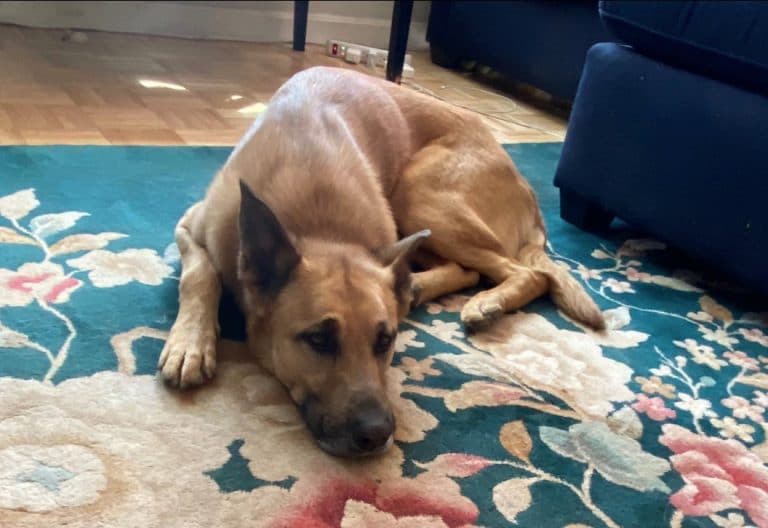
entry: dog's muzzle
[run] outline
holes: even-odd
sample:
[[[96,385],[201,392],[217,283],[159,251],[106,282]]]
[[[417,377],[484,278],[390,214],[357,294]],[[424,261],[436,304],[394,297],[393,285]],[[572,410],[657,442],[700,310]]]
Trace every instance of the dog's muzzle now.
[[[316,398],[308,398],[301,406],[302,414],[311,432],[322,449],[329,453],[337,456],[354,457],[379,454],[387,450],[393,443],[395,420],[391,411],[374,398],[367,398],[354,406],[343,423],[335,424],[322,412],[319,402]]]

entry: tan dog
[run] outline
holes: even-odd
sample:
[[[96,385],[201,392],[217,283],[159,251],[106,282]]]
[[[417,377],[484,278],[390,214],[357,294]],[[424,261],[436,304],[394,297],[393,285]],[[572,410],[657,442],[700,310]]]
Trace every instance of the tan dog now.
[[[470,298],[460,316],[469,329],[477,329],[505,312],[515,310],[547,292],[565,313],[595,328],[603,328],[602,313],[568,272],[554,264],[545,253],[545,228],[533,193],[505,152],[476,116],[408,89],[358,73],[335,68],[313,68],[295,75],[277,92],[211,184],[204,201],[191,207],[176,227],[176,238],[182,258],[179,313],[158,363],[164,378],[173,385],[192,387],[215,374],[218,307],[223,284],[235,296],[246,317],[249,348],[288,389],[322,448],[337,455],[378,453],[391,444],[395,424],[385,393],[385,374],[390,365],[397,328],[412,304],[477,285],[481,274],[497,285]],[[411,274],[410,261],[418,263],[422,271]]]

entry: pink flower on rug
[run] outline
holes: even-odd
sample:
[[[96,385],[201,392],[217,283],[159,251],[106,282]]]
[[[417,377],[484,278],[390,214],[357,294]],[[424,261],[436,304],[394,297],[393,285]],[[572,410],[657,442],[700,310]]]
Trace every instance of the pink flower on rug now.
[[[462,496],[458,484],[450,478],[423,473],[414,478],[402,478],[380,482],[355,482],[337,478],[316,487],[318,494],[304,501],[300,511],[291,513],[271,526],[276,527],[334,528],[343,527],[397,526],[401,523],[406,526],[458,528],[475,524],[479,511],[473,502]]]
[[[628,267],[625,272],[625,274],[628,280],[634,282],[638,281],[646,283],[651,282],[651,275],[647,273],[640,271],[633,267]]]
[[[669,418],[675,418],[677,413],[673,410],[666,407],[663,399],[659,397],[648,398],[645,394],[639,393],[641,394],[637,394],[637,401],[631,406],[637,411],[648,415],[648,417],[656,421],[663,421]]]
[[[768,526],[768,470],[758,456],[751,452],[742,444],[734,440],[723,440],[696,434],[677,425],[667,424],[662,427],[663,435],[658,440],[675,454],[670,458],[673,466],[685,481],[685,486],[670,497],[670,503],[688,516],[708,516],[721,511],[736,508],[744,509],[758,526]]]
[[[419,467],[437,475],[453,477],[464,478],[474,475],[489,466],[494,464],[494,462],[483,457],[475,455],[460,453],[446,453],[438,455],[433,461],[423,463],[419,462],[413,462]]]
[[[594,279],[597,280],[601,280],[602,276],[599,270],[590,269],[581,264],[578,265],[577,272],[581,278],[586,281]]]
[[[0,307],[7,306],[25,306],[36,300],[49,304],[60,304],[68,301],[71,293],[81,286],[82,282],[76,279],[65,275],[61,266],[48,262],[41,263],[27,263],[23,265],[16,271],[5,269],[0,269]]]
[[[730,351],[723,354],[724,357],[727,358],[732,365],[744,368],[748,370],[759,370],[759,363],[757,359],[748,356],[745,352],[739,351]]]
[[[754,397],[752,400],[755,404],[765,409],[768,409],[768,392],[754,391]]]
[[[724,406],[733,410],[733,416],[740,419],[748,418],[756,422],[761,423],[765,421],[763,415],[765,412],[765,408],[758,405],[753,405],[745,398],[738,396],[734,396],[721,400],[721,402]]]
[[[746,340],[757,343],[765,347],[768,347],[768,335],[765,335],[760,329],[755,328],[751,329],[740,329],[739,332]]]

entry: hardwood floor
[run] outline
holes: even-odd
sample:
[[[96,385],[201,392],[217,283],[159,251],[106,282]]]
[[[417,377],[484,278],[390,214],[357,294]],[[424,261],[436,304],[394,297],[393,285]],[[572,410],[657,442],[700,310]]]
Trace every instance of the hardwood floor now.
[[[0,24],[0,144],[145,144],[234,145],[275,91],[291,74],[314,65],[346,66],[382,76],[384,71],[349,65],[325,55],[323,46],[309,45],[304,53],[293,52],[288,44],[259,44],[239,42],[202,41],[95,32],[87,32],[87,42],[62,41],[63,31],[31,29]],[[426,52],[413,53],[414,77],[403,82],[409,87],[480,113],[501,143],[562,141],[567,124],[562,112],[545,102],[540,104],[527,97],[510,95],[478,81],[476,74],[454,72],[432,65]]]

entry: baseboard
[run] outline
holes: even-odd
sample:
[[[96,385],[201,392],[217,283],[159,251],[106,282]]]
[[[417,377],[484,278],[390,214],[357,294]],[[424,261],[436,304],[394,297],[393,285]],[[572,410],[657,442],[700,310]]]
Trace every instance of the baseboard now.
[[[43,28],[67,28],[144,34],[187,38],[248,41],[255,42],[291,42],[293,28],[293,10],[222,8],[205,4],[143,1],[108,2],[36,2],[0,1],[0,22]],[[310,7],[307,34],[307,42],[324,44],[328,39],[338,39],[386,49],[389,39],[390,19],[355,17],[312,12]],[[426,49],[426,23],[413,21],[410,30],[409,49]]]

